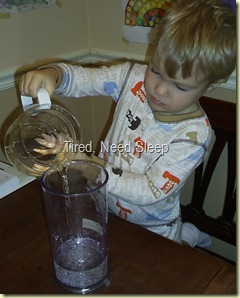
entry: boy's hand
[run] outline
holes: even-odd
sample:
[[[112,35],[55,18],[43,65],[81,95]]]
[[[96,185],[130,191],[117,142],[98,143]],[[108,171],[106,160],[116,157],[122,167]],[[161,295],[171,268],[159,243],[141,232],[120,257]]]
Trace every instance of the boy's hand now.
[[[45,148],[35,148],[33,149],[34,151],[43,155],[58,154],[62,152],[63,153],[67,151],[68,151],[67,147],[72,140],[71,138],[64,134],[55,132],[56,133],[54,133],[50,135],[43,133],[42,132],[41,137],[39,137],[35,138],[35,141]],[[72,152],[74,155],[74,159],[89,161],[91,159],[85,153],[81,152]]]
[[[33,149],[34,151],[43,155],[53,154],[57,154],[66,149],[64,147],[67,143],[63,141],[65,140],[66,142],[66,137],[64,134],[60,133],[55,133],[50,135],[43,133],[42,132],[41,137],[39,137],[35,138],[35,141],[46,148],[47,149],[43,148],[44,149],[35,148]]]
[[[66,141],[72,141],[69,137],[62,133],[58,133],[54,132],[56,133],[50,135],[43,133],[42,132],[41,137],[39,137],[35,138],[35,141],[45,148],[35,148],[33,149],[34,151],[43,155],[54,154],[64,154],[66,151],[68,144],[69,143],[64,141],[68,140]],[[93,181],[98,177],[99,171],[97,168],[89,166],[88,168],[87,164],[86,164],[83,175],[86,179]],[[83,152],[73,152],[74,156],[74,160],[91,161],[93,161],[88,155]],[[41,166],[36,164],[33,167],[39,171],[45,172],[49,167],[45,166]],[[100,158],[95,157],[99,162]],[[96,162],[100,165],[102,163]]]
[[[45,88],[48,92],[50,97],[52,96],[56,88],[56,84],[59,77],[58,72],[53,68],[48,67],[50,68],[48,68],[43,69],[30,71],[24,74],[20,79],[19,84],[19,88],[22,95],[30,96],[33,98],[37,98],[37,93],[39,88]]]

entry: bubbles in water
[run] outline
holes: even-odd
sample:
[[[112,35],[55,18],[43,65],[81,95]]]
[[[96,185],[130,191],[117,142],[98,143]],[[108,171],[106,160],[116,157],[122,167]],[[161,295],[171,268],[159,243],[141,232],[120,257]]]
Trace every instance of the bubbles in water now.
[[[107,258],[102,250],[101,246],[99,242],[93,239],[87,238],[74,238],[63,243],[59,248],[57,252],[57,256],[55,262],[54,261],[56,275],[57,279],[62,283],[68,286],[78,288],[84,288],[89,287],[96,284],[100,282],[106,278],[108,266],[107,263]]]

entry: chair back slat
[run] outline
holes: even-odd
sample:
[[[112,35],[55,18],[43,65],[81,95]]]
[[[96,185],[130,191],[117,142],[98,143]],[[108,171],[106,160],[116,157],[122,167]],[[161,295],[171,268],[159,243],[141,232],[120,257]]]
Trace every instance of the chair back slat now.
[[[182,211],[182,215],[183,221],[188,221],[193,223],[201,230],[215,237],[232,244],[236,246],[236,225],[234,218],[236,211],[236,104],[229,102],[206,97],[201,97],[200,102],[208,117],[215,134],[215,140],[208,159],[195,170],[192,196],[191,203],[185,206],[181,205]],[[227,147],[228,151],[227,157],[226,182],[226,190],[221,215],[215,218],[206,214],[204,207],[206,196],[210,182],[223,151]],[[216,197],[213,201],[217,204],[220,198]],[[214,196],[214,193],[210,195]]]

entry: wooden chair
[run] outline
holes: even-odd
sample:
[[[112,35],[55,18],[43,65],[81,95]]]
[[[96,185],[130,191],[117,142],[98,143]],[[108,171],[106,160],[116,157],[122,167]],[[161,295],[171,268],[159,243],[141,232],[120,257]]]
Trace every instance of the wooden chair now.
[[[190,203],[185,206],[181,205],[183,222],[190,222],[197,226],[201,230],[219,239],[236,246],[236,225],[234,218],[236,211],[236,104],[206,97],[202,97],[200,103],[208,116],[211,124],[215,132],[216,139],[205,165],[203,162],[195,171],[192,197]],[[228,149],[227,164],[227,183],[225,197],[221,215],[217,218],[214,218],[206,214],[203,208],[208,188],[215,168],[224,149],[226,144]],[[218,198],[216,196],[216,203],[218,202]]]

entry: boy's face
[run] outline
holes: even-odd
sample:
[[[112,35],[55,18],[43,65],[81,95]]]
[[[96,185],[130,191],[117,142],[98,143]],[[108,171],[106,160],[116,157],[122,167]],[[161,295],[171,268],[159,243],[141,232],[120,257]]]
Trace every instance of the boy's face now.
[[[198,76],[196,79],[193,75],[183,80],[180,70],[176,75],[176,78],[173,79],[168,77],[166,73],[164,68],[163,63],[157,64],[153,59],[147,69],[145,76],[145,88],[149,104],[154,111],[165,114],[179,114],[192,112],[197,109],[197,101],[208,88],[210,86],[210,82],[203,76]]]

